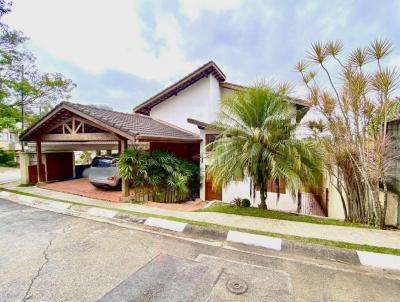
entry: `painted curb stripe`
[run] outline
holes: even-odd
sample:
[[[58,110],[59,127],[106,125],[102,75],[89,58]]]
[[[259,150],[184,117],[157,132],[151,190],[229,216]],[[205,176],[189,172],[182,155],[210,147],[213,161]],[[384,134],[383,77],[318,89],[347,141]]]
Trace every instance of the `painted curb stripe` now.
[[[118,213],[115,211],[105,209],[95,208],[91,208],[86,212],[89,214],[96,216],[108,218],[112,218]]]
[[[376,253],[363,251],[357,251],[358,256],[362,265],[370,266],[389,269],[400,270],[400,256],[385,254]]]
[[[17,199],[24,202],[32,203],[34,202],[36,198],[34,197],[23,195],[19,195],[18,194]]]
[[[4,191],[0,191],[0,196],[7,197],[8,197],[12,194],[10,192]]]
[[[246,233],[234,231],[230,231],[228,232],[227,241],[228,241],[263,247],[272,249],[280,251],[281,249],[282,243],[282,239],[260,235]]]
[[[50,202],[48,205],[51,207],[58,209],[69,209],[72,205],[73,204],[63,202],[59,202],[55,201],[54,202]]]
[[[183,231],[187,224],[179,222],[162,219],[150,217],[151,218],[147,218],[144,224],[150,226],[167,229],[170,230],[179,232],[183,232]]]

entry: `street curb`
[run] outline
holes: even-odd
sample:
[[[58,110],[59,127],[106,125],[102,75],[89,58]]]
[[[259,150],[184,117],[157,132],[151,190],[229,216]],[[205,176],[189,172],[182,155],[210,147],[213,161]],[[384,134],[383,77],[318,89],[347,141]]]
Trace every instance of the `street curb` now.
[[[144,225],[160,228],[170,230],[170,231],[183,232],[187,224],[185,223],[169,220],[151,217],[150,217],[145,220]]]
[[[358,256],[362,265],[389,269],[400,270],[400,256],[385,254],[376,253],[364,251],[357,251]]]
[[[360,265],[361,264],[356,250],[350,250],[331,247],[324,246],[310,243],[306,244],[300,242],[283,239],[282,242],[282,252],[290,253],[308,257],[312,257],[327,260],[356,265]]]
[[[88,214],[99,217],[110,218],[114,218],[117,214],[118,212],[116,211],[105,209],[93,207],[92,207],[87,210],[87,214]]]
[[[226,240],[228,241],[245,244],[250,245],[263,247],[269,249],[280,251],[281,251],[282,243],[282,239],[280,238],[272,237],[261,235],[247,233],[243,232],[233,231],[229,231]]]
[[[243,232],[233,231],[225,231],[171,220],[152,217],[139,217],[132,214],[119,212],[114,210],[88,206],[75,205],[67,202],[53,201],[4,191],[0,191],[0,197],[29,206],[42,204],[56,210],[61,210],[67,213],[69,211],[85,213],[90,216],[106,218],[114,220],[144,225],[149,227],[196,236],[200,236],[207,239],[230,242],[259,247],[279,252],[301,256],[339,262],[348,264],[394,270],[400,270],[400,256],[395,255],[345,249],[301,242],[274,237]]]
[[[184,230],[183,229],[183,233],[190,235],[199,236],[203,237],[207,239],[216,240],[226,240],[228,232],[229,231],[224,231],[195,225],[187,224]]]

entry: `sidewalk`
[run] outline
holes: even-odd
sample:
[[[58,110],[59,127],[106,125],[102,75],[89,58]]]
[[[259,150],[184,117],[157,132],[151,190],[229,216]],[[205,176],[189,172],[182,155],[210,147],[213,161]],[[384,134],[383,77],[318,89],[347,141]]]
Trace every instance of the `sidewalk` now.
[[[182,212],[150,207],[138,204],[120,203],[116,203],[83,197],[71,194],[52,191],[34,187],[23,187],[7,186],[6,188],[43,196],[87,204],[87,205],[126,210],[148,214],[168,216],[185,219],[221,225],[229,227],[276,233],[288,235],[329,240],[391,248],[400,249],[400,231],[394,231],[380,230],[316,224],[271,219],[209,212]]]

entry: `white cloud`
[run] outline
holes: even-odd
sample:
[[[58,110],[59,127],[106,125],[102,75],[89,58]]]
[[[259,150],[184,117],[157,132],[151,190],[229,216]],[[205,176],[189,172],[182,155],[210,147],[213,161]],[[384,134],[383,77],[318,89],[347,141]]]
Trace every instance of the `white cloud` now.
[[[29,36],[34,45],[54,57],[74,64],[90,73],[97,75],[108,69],[113,69],[132,74],[145,79],[163,81],[180,76],[192,70],[203,63],[198,61],[188,61],[180,44],[182,37],[180,25],[173,15],[169,15],[164,12],[154,12],[156,23],[153,33],[161,43],[162,47],[155,52],[151,50],[151,46],[144,36],[143,31],[145,25],[140,19],[137,1],[120,0],[117,5],[113,2],[102,0],[65,0],[61,1],[47,0],[38,0],[34,1],[15,1],[12,14],[5,17],[6,22],[19,29]]]
[[[389,66],[391,66],[396,67],[399,71],[400,69],[400,55],[398,55],[393,57],[392,57],[389,62]]]
[[[204,10],[205,11],[216,12],[220,12],[230,10],[239,6],[244,1],[240,0],[180,0],[181,7],[181,11],[182,11],[184,15],[193,21],[198,19]]]
[[[129,95],[123,90],[121,89],[107,89],[106,92],[109,96],[117,98],[125,97]]]

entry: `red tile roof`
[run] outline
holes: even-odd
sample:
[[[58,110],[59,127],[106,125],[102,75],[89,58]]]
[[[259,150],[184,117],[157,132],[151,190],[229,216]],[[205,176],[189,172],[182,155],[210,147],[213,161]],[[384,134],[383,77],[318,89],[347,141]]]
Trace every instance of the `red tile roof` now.
[[[20,136],[21,140],[29,141],[37,132],[44,131],[45,128],[40,128],[53,117],[57,118],[56,114],[62,110],[71,111],[78,115],[82,114],[84,118],[88,117],[106,127],[111,132],[115,132],[127,138],[148,139],[160,139],[187,140],[197,141],[201,138],[196,134],[185,130],[160,120],[151,118],[151,117],[136,113],[134,114],[124,113],[96,107],[88,105],[84,105],[70,102],[62,102],[36,123],[24,131]]]

